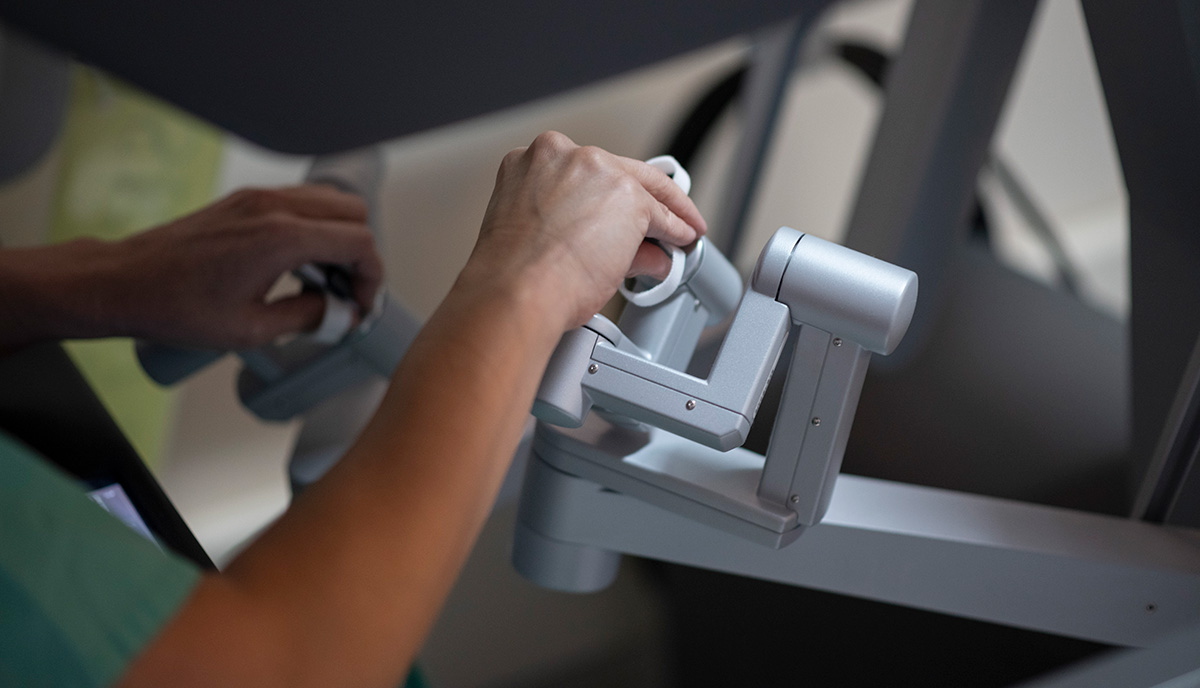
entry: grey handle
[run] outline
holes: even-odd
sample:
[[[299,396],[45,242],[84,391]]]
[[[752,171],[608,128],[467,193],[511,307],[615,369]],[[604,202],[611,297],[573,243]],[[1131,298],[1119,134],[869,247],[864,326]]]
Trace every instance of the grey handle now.
[[[225,355],[226,351],[194,349],[164,345],[138,340],[135,344],[135,353],[141,367],[152,380],[161,385],[173,385],[206,367]]]

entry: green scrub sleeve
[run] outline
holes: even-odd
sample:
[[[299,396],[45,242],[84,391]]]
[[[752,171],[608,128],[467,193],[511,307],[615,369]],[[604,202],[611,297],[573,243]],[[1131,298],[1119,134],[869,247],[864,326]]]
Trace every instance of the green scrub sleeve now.
[[[180,607],[202,574],[194,564],[153,544],[87,498],[78,482],[47,463],[25,446],[0,431],[0,686],[108,686],[119,678],[130,663]],[[428,688],[428,684],[419,668],[413,667],[402,688]]]
[[[0,686],[106,686],[117,680],[129,663],[182,604],[201,576],[196,566],[142,538],[85,496],[79,483],[42,460],[25,446],[0,432]]]

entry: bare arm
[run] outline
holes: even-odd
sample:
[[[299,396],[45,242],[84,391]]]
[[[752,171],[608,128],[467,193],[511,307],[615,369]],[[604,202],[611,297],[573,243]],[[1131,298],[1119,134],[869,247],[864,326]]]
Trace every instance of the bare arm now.
[[[514,451],[544,366],[562,333],[597,311],[628,272],[665,273],[660,250],[645,250],[642,239],[650,235],[677,244],[691,243],[705,226],[692,204],[664,175],[640,163],[576,146],[562,135],[542,135],[530,148],[512,152],[503,162],[476,249],[459,279],[405,357],[377,414],[350,453],[223,573],[206,577],[178,615],[129,669],[125,685],[396,685],[416,655],[485,518]]]
[[[111,336],[134,336],[170,344],[227,349],[248,348],[264,344],[282,334],[315,328],[321,319],[325,301],[314,293],[305,293],[266,304],[263,298],[281,274],[307,262],[349,263],[357,274],[358,301],[367,308],[382,280],[382,266],[366,223],[366,207],[360,198],[323,186],[309,185],[275,190],[242,190],[187,216],[116,243],[87,239],[36,248],[0,249],[0,354],[42,341]]]

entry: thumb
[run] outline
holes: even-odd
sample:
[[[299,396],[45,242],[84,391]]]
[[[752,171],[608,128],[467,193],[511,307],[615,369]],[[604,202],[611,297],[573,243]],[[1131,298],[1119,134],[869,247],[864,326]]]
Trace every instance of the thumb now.
[[[665,279],[671,270],[672,264],[671,257],[663,248],[654,243],[647,241],[643,241],[637,251],[627,273],[626,277],[635,277],[641,275],[646,275],[659,280]]]
[[[256,335],[262,339],[262,343],[267,343],[282,335],[315,330],[321,323],[325,308],[325,298],[321,293],[314,291],[305,291],[296,295],[280,299],[269,304],[265,304],[257,315],[259,326]]]

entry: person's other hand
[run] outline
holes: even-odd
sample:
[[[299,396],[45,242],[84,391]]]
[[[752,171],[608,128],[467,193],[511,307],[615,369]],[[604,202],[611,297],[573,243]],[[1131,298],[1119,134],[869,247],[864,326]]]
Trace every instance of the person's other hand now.
[[[670,268],[670,258],[658,247],[644,240],[650,237],[675,246],[687,246],[706,232],[706,224],[693,203],[666,174],[640,161],[617,156],[595,147],[580,147],[564,135],[550,131],[537,137],[530,146],[512,151],[503,159],[476,247],[464,273],[474,273],[500,284],[512,279],[553,294],[556,305],[563,329],[583,323],[612,297],[623,278],[639,275],[665,277]]]
[[[262,345],[281,335],[317,328],[323,315],[324,297],[314,292],[303,292],[266,303],[267,293],[282,274],[310,262],[348,265],[354,279],[355,297],[364,313],[369,310],[382,279],[382,265],[366,223],[368,211],[360,198],[326,186],[306,185],[279,189],[250,189],[238,191],[192,214],[119,242],[80,241],[55,247],[54,261],[63,266],[77,266],[78,279],[65,281],[76,299],[83,299],[84,336],[116,334],[199,348],[242,349]]]

